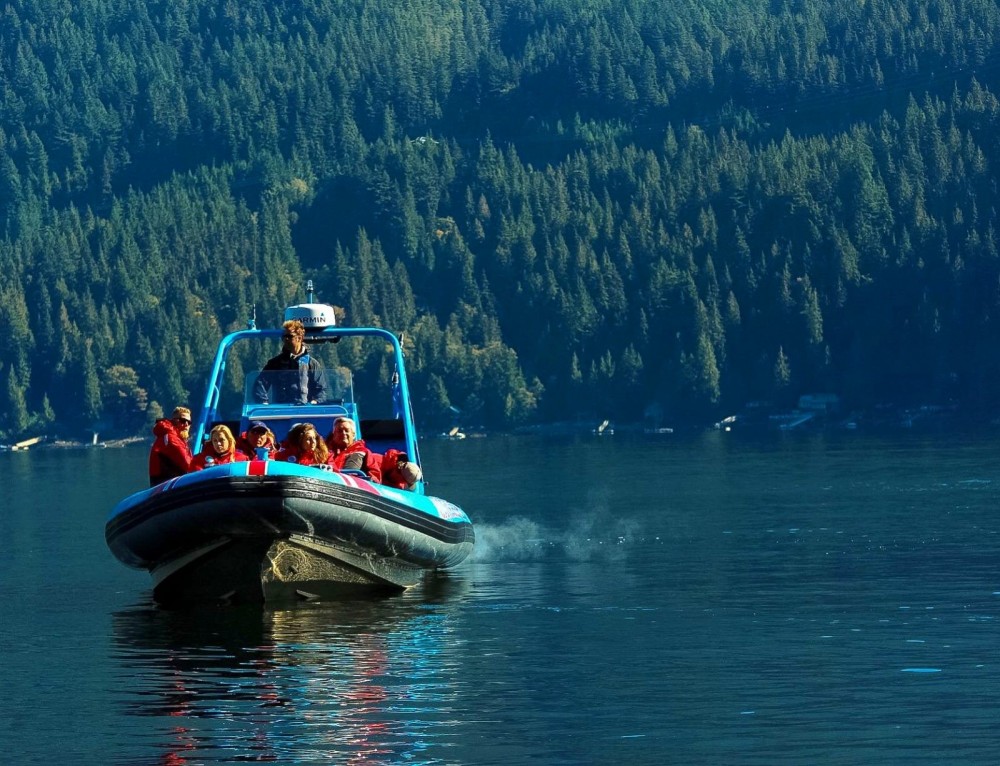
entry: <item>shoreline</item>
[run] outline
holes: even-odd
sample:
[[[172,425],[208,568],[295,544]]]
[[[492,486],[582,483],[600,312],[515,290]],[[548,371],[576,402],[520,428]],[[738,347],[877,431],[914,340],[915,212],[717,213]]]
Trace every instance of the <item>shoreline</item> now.
[[[105,441],[98,441],[97,443],[62,439],[56,439],[50,442],[44,442],[34,446],[37,449],[87,449],[122,448],[150,441],[149,437],[141,436],[128,437],[112,439]]]
[[[615,433],[651,435],[678,434],[707,430],[736,431],[744,433],[846,431],[875,432],[898,432],[990,430],[1000,426],[1000,417],[960,411],[952,407],[926,407],[909,409],[897,408],[841,414],[826,412],[805,412],[798,410],[746,410],[711,424],[682,422],[665,427],[656,427],[647,422],[615,422],[611,420],[582,419],[525,425],[492,431],[477,426],[462,430],[461,435],[445,432],[439,433],[433,428],[419,434],[420,439],[440,438],[449,439],[483,438],[490,434],[554,436],[578,436],[583,435],[610,436]],[[0,452],[45,449],[65,449],[124,448],[151,442],[151,435],[131,435],[97,442],[44,436],[9,444],[0,444]]]

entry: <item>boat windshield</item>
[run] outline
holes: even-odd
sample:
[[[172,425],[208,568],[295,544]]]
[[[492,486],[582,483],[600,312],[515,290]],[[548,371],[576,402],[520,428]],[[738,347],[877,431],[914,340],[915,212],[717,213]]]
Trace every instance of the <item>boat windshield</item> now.
[[[353,401],[352,371],[347,368],[326,369],[322,367],[312,367],[308,364],[301,364],[298,369],[255,371],[246,374],[243,389],[244,408],[260,404],[320,404],[335,403],[342,404],[346,401]]]

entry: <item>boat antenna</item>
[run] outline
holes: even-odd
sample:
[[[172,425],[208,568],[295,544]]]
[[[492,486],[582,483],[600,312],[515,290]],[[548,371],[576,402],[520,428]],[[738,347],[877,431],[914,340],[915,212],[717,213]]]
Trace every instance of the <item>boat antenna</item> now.
[[[306,284],[307,296],[307,303],[315,303],[314,293],[313,280],[309,279]]]
[[[254,302],[251,307],[251,316],[247,323],[247,330],[256,330],[256,307]]]

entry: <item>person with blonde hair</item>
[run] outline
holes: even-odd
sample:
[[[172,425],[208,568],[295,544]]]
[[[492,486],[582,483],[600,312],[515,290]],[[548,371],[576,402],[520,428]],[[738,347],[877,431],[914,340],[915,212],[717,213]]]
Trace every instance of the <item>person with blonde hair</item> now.
[[[285,441],[285,446],[275,455],[273,459],[297,463],[301,465],[333,468],[333,458],[324,441],[317,431],[314,425],[310,423],[298,423],[291,428]]]
[[[209,441],[205,444],[201,452],[192,459],[190,471],[198,471],[209,467],[236,462],[246,462],[248,459],[246,455],[236,449],[236,440],[228,426],[220,423],[211,429]]]
[[[192,459],[192,454],[187,441],[190,435],[191,417],[191,410],[183,406],[179,406],[174,409],[170,418],[162,418],[156,421],[152,430],[155,438],[149,454],[149,470],[150,486],[154,486],[173,478],[183,475],[188,472]]]

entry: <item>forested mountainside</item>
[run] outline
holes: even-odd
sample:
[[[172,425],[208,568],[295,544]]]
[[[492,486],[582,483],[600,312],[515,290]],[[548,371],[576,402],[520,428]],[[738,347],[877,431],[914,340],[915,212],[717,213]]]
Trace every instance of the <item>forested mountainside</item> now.
[[[312,277],[320,299],[344,307],[348,324],[378,323],[405,336],[418,419],[426,426],[446,423],[453,406],[469,421],[497,427],[586,416],[636,420],[655,410],[671,421],[713,418],[754,399],[785,403],[806,392],[835,392],[850,406],[950,400],[982,410],[1000,405],[1000,268],[997,221],[1000,144],[1000,8],[993,0],[523,0],[238,0],[12,0],[0,14],[0,436],[88,430],[135,432],[175,403],[199,404],[213,349],[221,334],[244,325],[254,305],[259,322],[272,324]]]

